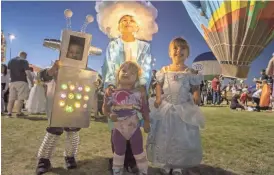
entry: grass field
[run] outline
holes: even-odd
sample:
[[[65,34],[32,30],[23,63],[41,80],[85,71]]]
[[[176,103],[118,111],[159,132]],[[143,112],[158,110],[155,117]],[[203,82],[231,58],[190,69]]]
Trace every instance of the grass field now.
[[[206,120],[206,127],[202,132],[204,155],[202,165],[191,170],[192,174],[213,175],[223,175],[227,174],[244,175],[274,175],[274,113],[239,112],[230,110],[225,107],[213,108],[215,107],[202,107]],[[35,173],[36,159],[36,155],[45,133],[45,128],[47,125],[47,121],[31,115],[28,119],[2,118],[2,175],[31,175]],[[107,170],[108,164],[107,158],[111,157],[110,142],[110,135],[106,123],[92,121],[89,129],[81,129],[80,135],[81,141],[77,158],[78,160],[79,169],[71,171],[64,170],[63,149],[64,151],[64,137],[63,135],[58,143],[52,158],[53,170],[45,175],[109,175]],[[157,174],[157,169],[150,168],[150,175]]]

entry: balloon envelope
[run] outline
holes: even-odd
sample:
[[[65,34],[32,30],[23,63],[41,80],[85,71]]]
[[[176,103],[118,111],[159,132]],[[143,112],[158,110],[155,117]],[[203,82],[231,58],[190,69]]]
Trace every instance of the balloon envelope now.
[[[200,74],[204,75],[204,80],[211,80],[215,77],[213,76],[220,75],[221,73],[221,68],[219,63],[216,58],[212,52],[207,52],[199,55],[194,59],[192,66],[193,69],[198,70]]]
[[[225,1],[220,0],[216,1],[182,1],[191,19],[199,31],[203,36],[208,45],[216,57],[220,64],[222,69],[222,74],[227,77],[243,78],[244,80],[247,76],[251,63],[274,38],[274,15],[273,11],[274,7],[274,1],[239,1],[241,0]]]

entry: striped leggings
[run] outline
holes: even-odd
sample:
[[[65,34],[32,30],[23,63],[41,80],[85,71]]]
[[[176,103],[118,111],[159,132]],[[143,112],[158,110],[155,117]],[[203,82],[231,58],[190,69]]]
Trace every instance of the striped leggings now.
[[[57,142],[59,140],[60,134],[61,136],[64,131],[66,132],[66,139],[64,155],[66,157],[75,157],[77,153],[79,141],[79,132],[80,128],[67,128],[51,127],[46,128],[47,132],[39,149],[38,154],[38,158],[50,159],[51,157]]]

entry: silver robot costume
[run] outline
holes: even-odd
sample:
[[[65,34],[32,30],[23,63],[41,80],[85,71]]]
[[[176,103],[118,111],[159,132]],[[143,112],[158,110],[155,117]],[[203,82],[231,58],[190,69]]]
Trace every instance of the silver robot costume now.
[[[67,169],[73,169],[77,167],[75,158],[77,153],[80,138],[79,137],[79,129],[89,127],[89,121],[90,109],[92,105],[93,97],[95,90],[92,86],[96,79],[97,73],[88,69],[86,65],[88,60],[88,55],[99,55],[102,53],[101,49],[91,46],[90,47],[91,35],[84,32],[89,23],[93,22],[93,18],[91,15],[87,15],[86,20],[82,28],[81,32],[76,32],[69,29],[71,24],[70,19],[72,16],[72,10],[65,10],[65,14],[67,21],[67,29],[63,30],[62,41],[50,39],[45,39],[43,45],[46,47],[52,48],[60,51],[60,60],[62,64],[53,76],[48,75],[48,69],[45,69],[39,72],[40,79],[44,82],[48,82],[47,99],[47,115],[49,119],[49,127],[46,128],[46,134],[38,152],[38,164],[36,170],[36,174],[39,175],[48,172],[51,167],[50,159],[52,155],[57,142],[60,136],[65,130],[66,136],[64,156]],[[72,53],[74,49],[70,49],[71,45],[77,46],[77,55],[80,51],[80,57]],[[64,85],[62,84],[65,79],[68,83]]]

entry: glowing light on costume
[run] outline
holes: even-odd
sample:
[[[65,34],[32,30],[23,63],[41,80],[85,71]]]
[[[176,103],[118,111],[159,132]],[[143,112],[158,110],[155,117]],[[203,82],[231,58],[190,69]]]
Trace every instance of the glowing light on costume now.
[[[85,101],[88,101],[89,99],[90,98],[86,95],[83,97]]]
[[[86,86],[85,89],[86,92],[90,92],[90,90],[91,90],[89,86]]]
[[[83,89],[83,87],[79,86],[78,89],[78,91],[82,91]]]
[[[80,94],[76,94],[76,99],[80,100],[82,97],[82,95]]]
[[[62,99],[59,103],[59,104],[61,107],[65,106],[65,103]]]
[[[75,88],[75,86],[74,85],[70,85],[70,90],[74,90]]]
[[[65,108],[65,111],[70,113],[74,111],[73,107],[69,105],[68,104]]]
[[[64,91],[65,90],[68,88],[67,84],[62,84],[61,87]]]
[[[68,96],[69,99],[74,99],[74,94],[72,93],[71,92]]]
[[[87,108],[87,104],[85,104],[84,103],[83,108]]]
[[[64,93],[62,93],[61,96],[61,98],[64,98],[62,99],[66,98],[66,94]]]
[[[75,105],[76,108],[80,108],[81,104],[78,102],[76,102]]]

